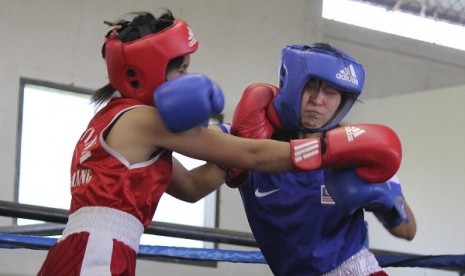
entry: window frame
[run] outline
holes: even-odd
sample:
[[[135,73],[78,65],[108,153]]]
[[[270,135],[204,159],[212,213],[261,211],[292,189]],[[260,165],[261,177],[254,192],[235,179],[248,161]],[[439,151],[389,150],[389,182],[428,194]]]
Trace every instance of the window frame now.
[[[18,106],[17,136],[16,153],[16,160],[14,183],[14,200],[19,203],[20,195],[21,157],[22,152],[23,119],[25,90],[28,85],[41,86],[48,88],[62,90],[66,92],[77,93],[91,96],[92,90],[72,85],[67,85],[28,78],[21,77],[20,80]],[[208,227],[219,228],[219,211],[220,189],[214,192],[215,193],[214,198],[209,200],[211,202],[205,202],[204,225],[203,227]],[[217,243],[207,242],[203,242],[203,245],[198,248],[216,248],[218,247]],[[223,118],[222,115],[211,118],[215,121],[222,122]],[[216,266],[216,262],[205,262],[205,266]],[[206,220],[210,220],[211,226],[205,226]],[[14,217],[14,224],[18,226],[18,219]],[[170,223],[177,223],[177,222],[164,221]],[[188,224],[178,223],[181,225],[190,225]],[[183,240],[180,238],[174,238],[176,239]],[[201,200],[208,200],[205,198]],[[208,212],[213,212],[209,214]]]

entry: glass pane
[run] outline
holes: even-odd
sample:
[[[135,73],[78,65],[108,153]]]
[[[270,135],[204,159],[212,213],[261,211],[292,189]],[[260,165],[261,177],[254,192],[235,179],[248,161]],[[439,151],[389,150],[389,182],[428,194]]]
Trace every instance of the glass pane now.
[[[461,50],[465,50],[465,29],[463,25],[458,25],[425,17],[407,13],[400,10],[390,10],[385,7],[375,5],[361,1],[345,0],[324,0],[322,14],[323,18],[383,32],[431,43],[449,47]]]

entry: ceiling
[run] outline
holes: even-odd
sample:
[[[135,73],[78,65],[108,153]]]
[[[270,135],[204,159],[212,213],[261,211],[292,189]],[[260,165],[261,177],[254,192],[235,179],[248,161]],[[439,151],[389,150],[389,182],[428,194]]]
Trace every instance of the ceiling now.
[[[443,21],[454,24],[465,26],[465,0],[354,0],[354,1],[372,4],[374,5],[386,7],[386,9],[400,11],[434,19],[439,21]]]

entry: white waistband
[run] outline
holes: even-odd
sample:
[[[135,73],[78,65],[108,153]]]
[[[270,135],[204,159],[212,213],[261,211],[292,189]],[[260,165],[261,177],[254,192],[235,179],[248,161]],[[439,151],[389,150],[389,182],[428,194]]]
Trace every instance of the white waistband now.
[[[325,276],[332,276],[355,275],[369,275],[375,272],[381,271],[382,270],[373,254],[365,248],[364,248],[352,256],[340,265],[334,269],[322,275]]]
[[[141,236],[144,230],[143,224],[136,218],[130,214],[116,209],[105,207],[82,207],[70,215],[65,229],[62,234],[62,237],[58,240],[61,241],[71,234],[85,231],[91,234],[103,234],[107,237],[118,240],[129,246],[130,246],[137,254]]]

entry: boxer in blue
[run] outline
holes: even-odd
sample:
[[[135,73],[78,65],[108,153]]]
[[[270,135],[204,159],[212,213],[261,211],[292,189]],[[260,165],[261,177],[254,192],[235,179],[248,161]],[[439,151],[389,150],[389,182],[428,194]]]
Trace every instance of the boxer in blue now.
[[[374,256],[365,246],[367,230],[364,220],[364,210],[373,212],[391,234],[409,241],[415,237],[416,224],[412,213],[404,198],[397,176],[392,177],[400,165],[400,158],[388,158],[384,151],[397,147],[399,142],[383,126],[366,124],[341,126],[341,122],[348,113],[362,91],[365,79],[364,67],[343,51],[324,43],[309,45],[293,45],[283,48],[279,88],[268,84],[253,84],[246,89],[236,109],[231,126],[231,133],[242,137],[290,141],[296,149],[303,149],[303,154],[296,150],[295,158],[316,158],[323,165],[314,170],[301,172],[268,173],[230,169],[227,184],[231,187],[238,187],[251,229],[272,272],[277,276],[302,275],[387,275],[380,267]],[[384,161],[382,168],[375,166],[361,168],[355,163],[352,169],[341,169],[338,163],[358,155],[360,160]],[[352,150],[362,144],[364,149]]]

